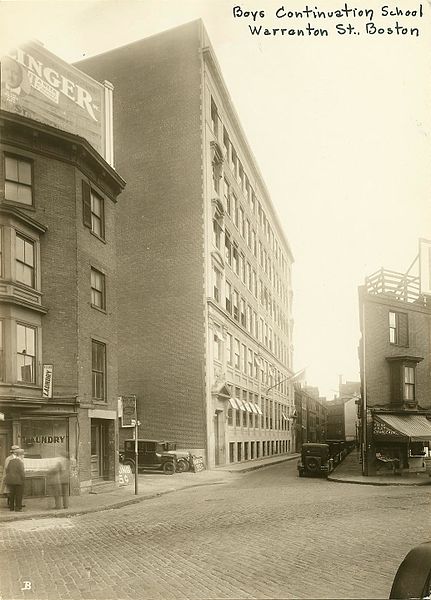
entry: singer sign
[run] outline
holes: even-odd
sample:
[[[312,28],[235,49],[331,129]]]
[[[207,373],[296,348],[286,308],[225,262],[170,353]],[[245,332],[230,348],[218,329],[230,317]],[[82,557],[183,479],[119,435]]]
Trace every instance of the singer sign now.
[[[29,42],[13,50],[1,58],[1,108],[44,123],[65,131],[84,137],[105,158],[105,87],[77,69],[60,59],[36,42]]]

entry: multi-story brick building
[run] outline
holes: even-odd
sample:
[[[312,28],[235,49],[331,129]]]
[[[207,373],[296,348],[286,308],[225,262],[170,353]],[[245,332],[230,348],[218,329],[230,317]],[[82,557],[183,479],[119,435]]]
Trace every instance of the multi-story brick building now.
[[[122,198],[117,240],[119,275],[119,343],[119,385],[122,395],[137,394],[141,437],[173,439],[180,446],[205,455],[210,466],[292,451],[291,417],[293,408],[292,371],[291,271],[292,255],[272,202],[235,111],[201,20],[80,62],[78,67],[97,79],[109,79],[115,87],[114,121],[116,165],[128,183]]]
[[[26,458],[47,459],[68,451],[72,460],[71,493],[77,494],[103,481],[115,481],[117,465],[117,361],[115,261],[115,202],[125,183],[89,141],[78,135],[87,132],[84,106],[76,106],[72,98],[78,87],[89,96],[88,88],[99,85],[37,44],[27,44],[2,60],[2,110],[0,114],[0,349],[0,409],[4,420],[0,421],[0,467],[12,443],[22,445]],[[44,477],[27,477],[27,495],[44,494]],[[14,80],[6,78],[10,70],[18,75]],[[78,127],[73,117],[82,120]],[[101,100],[105,90],[100,86]]]
[[[348,381],[343,384],[340,380],[339,391],[339,396],[327,401],[326,403],[327,411],[327,437],[329,440],[358,441],[358,421],[357,417],[360,394],[360,382],[354,382]]]
[[[419,278],[409,274],[403,275],[382,269],[366,279],[365,285],[359,288],[359,298],[361,337],[359,352],[361,372],[361,434],[364,474],[371,474],[392,464],[403,472],[419,471],[424,470],[424,460],[431,437],[431,352],[429,331],[431,311],[427,297],[420,293]]]
[[[303,443],[311,442],[318,443],[324,443],[326,440],[327,419],[326,400],[324,397],[320,397],[318,388],[297,383],[295,386],[295,427],[296,431],[295,442],[295,446],[296,452],[300,452]]]

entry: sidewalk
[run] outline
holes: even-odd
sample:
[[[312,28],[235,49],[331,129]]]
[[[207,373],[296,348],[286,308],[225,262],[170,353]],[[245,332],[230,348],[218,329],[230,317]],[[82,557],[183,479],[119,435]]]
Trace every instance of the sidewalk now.
[[[118,487],[110,491],[105,491],[70,497],[70,505],[68,509],[56,510],[52,508],[54,504],[53,498],[25,498],[23,512],[10,512],[6,505],[6,499],[0,499],[0,522],[52,517],[66,517],[119,508],[169,493],[189,488],[207,485],[217,485],[225,483],[233,479],[240,474],[246,472],[285,461],[297,459],[299,454],[275,456],[243,463],[225,465],[211,470],[207,470],[196,473],[177,473],[169,476],[162,473],[147,473],[139,475],[138,484],[138,495],[134,495],[134,485],[133,478],[128,486]]]
[[[398,475],[394,475],[391,473],[373,476],[362,476],[362,466],[359,460],[359,454],[355,449],[349,454],[347,455],[343,462],[334,469],[332,473],[328,476],[328,480],[336,482],[361,484],[366,485],[375,485],[406,486],[431,485],[431,480],[429,473],[407,474],[402,476]]]

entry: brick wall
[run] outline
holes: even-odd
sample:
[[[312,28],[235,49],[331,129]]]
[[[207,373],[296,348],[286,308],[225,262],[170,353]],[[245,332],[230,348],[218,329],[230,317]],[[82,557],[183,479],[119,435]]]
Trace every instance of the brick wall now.
[[[399,302],[390,303],[379,297],[365,295],[365,354],[367,403],[368,407],[387,405],[390,403],[391,393],[390,366],[386,358],[390,356],[414,356],[423,357],[424,360],[418,363],[416,369],[416,396],[419,407],[431,409],[431,379],[429,375],[431,367],[430,340],[430,333],[431,313],[424,308],[410,304]],[[389,343],[389,311],[396,311],[408,313],[409,347],[396,346]]]
[[[115,165],[128,184],[121,197],[117,238],[119,327],[119,391],[123,394],[137,394],[142,437],[159,437],[173,439],[182,447],[201,448],[205,446],[204,373],[203,212],[202,202],[200,23],[196,22],[81,62],[78,67],[100,81],[107,79],[114,84]]]

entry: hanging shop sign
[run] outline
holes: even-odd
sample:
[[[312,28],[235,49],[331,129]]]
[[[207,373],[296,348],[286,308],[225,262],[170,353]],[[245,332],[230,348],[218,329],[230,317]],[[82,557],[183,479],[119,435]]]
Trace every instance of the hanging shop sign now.
[[[105,110],[106,90],[104,86],[79,70],[48,51],[44,46],[36,42],[28,42],[17,47],[1,58],[1,109],[39,121],[54,127],[83,137],[106,159],[106,117]]]
[[[136,395],[130,395],[128,396],[121,396],[122,413],[121,414],[121,427],[125,428],[128,427],[134,427],[136,424],[137,413],[136,412]]]
[[[42,395],[43,398],[53,398],[53,365],[44,364],[43,367],[43,372]]]

